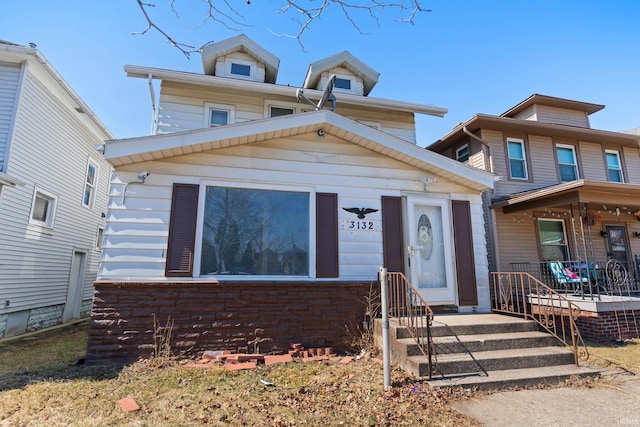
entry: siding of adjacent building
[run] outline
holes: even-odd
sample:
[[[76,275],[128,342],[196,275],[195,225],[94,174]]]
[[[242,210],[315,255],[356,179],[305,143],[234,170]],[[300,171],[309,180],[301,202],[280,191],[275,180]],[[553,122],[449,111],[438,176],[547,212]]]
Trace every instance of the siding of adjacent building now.
[[[86,251],[86,262],[83,286],[82,301],[92,299],[92,283],[96,277],[100,253],[96,248],[97,227],[104,225],[102,213],[106,211],[110,166],[93,146],[102,142],[95,131],[90,131],[81,121],[77,112],[55,95],[57,89],[50,82],[44,83],[40,80],[41,72],[28,67],[23,80],[11,137],[11,149],[7,164],[7,173],[25,184],[5,188],[0,199],[0,234],[2,242],[0,246],[0,293],[3,301],[11,301],[8,307],[0,306],[0,314],[9,314],[36,308],[59,305],[66,302],[73,250]],[[57,196],[54,227],[49,229],[29,224],[32,202],[36,188]],[[93,210],[82,205],[87,164],[89,159],[98,165],[95,201]]]

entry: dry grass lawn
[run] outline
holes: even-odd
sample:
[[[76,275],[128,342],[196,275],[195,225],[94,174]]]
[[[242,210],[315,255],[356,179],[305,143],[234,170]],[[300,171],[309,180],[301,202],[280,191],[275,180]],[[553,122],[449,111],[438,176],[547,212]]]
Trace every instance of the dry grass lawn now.
[[[335,357],[328,362],[300,363],[260,366],[256,370],[231,372],[214,365],[207,369],[188,369],[175,361],[147,360],[122,368],[95,368],[71,365],[83,353],[86,340],[87,324],[81,324],[33,339],[0,346],[0,358],[3,362],[0,374],[0,425],[95,426],[134,426],[247,425],[251,426],[334,425],[420,425],[451,426],[478,425],[475,421],[451,409],[448,404],[455,399],[467,397],[472,393],[460,389],[435,391],[422,382],[413,380],[397,370],[393,370],[394,389],[388,392],[383,391],[381,366],[369,360],[358,360],[342,366]],[[118,408],[117,400],[131,396],[140,406],[140,411],[125,413]],[[261,378],[275,385],[269,386],[260,383]]]
[[[591,345],[587,347],[590,355],[590,362],[601,365],[618,367],[626,370],[636,375],[640,375],[640,339],[635,339],[619,344],[609,344]]]

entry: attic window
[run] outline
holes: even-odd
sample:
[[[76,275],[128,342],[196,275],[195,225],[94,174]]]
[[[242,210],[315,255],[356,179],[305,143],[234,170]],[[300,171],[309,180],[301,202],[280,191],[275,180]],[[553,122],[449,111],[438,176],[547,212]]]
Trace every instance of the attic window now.
[[[251,76],[251,67],[250,65],[235,63],[236,62],[232,63],[231,64],[231,74],[233,74],[243,76],[247,76],[247,77]]]
[[[341,78],[337,77],[335,80],[334,87],[340,89],[351,90],[351,80],[349,79]]]

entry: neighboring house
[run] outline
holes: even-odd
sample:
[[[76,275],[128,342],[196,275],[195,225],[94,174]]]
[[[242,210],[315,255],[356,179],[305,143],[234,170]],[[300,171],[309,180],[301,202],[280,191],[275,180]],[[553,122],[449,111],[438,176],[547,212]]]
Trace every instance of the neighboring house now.
[[[611,258],[620,261],[628,273],[627,285],[632,293],[638,290],[640,251],[640,135],[599,130],[590,128],[589,116],[605,107],[600,105],[535,94],[499,116],[478,114],[457,126],[448,134],[427,148],[453,159],[496,174],[499,178],[493,191],[485,194],[485,215],[491,272],[526,271],[554,285],[559,285],[548,269],[548,261],[561,261],[567,269],[588,263],[594,268],[577,272],[588,277],[595,287],[601,281],[600,275]],[[586,284],[583,291],[598,292]]]
[[[88,360],[127,358],[151,354],[154,342],[153,325],[173,324],[173,349],[194,352],[211,349],[286,351],[290,342],[344,348],[345,328],[358,328],[365,317],[364,302],[372,286],[376,288],[380,266],[405,273],[429,303],[455,306],[461,311],[490,311],[481,192],[492,188],[494,176],[416,146],[414,114],[445,115],[446,109],[367,96],[378,81],[378,73],[346,51],[311,64],[301,88],[275,83],[280,60],[243,35],[206,46],[202,52],[204,74],[125,65],[128,76],[161,81],[155,136],[106,141],[104,155],[114,166],[104,248],[92,314]],[[314,105],[320,97],[334,74],[335,112],[331,96],[317,112]]]
[[[94,147],[114,137],[37,49],[0,41],[0,339],[48,327],[88,315],[99,261],[101,240],[107,207],[110,165]]]

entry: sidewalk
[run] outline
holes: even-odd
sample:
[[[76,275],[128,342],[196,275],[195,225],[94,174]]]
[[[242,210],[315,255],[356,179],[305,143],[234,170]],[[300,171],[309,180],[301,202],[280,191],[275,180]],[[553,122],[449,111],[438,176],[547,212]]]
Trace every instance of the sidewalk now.
[[[604,381],[600,382],[593,388],[587,389],[566,387],[562,388],[513,391],[497,393],[481,398],[458,402],[452,405],[454,409],[477,420],[484,426],[490,427],[567,426],[640,426],[640,378],[624,371],[614,370],[603,373]]]

